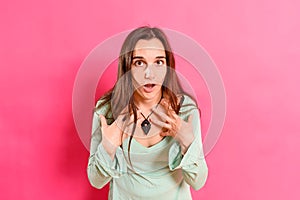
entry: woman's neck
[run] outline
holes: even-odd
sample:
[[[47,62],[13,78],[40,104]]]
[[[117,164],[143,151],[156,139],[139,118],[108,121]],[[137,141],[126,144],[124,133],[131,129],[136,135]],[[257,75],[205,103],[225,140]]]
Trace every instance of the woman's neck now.
[[[136,106],[140,109],[144,111],[148,111],[152,108],[159,103],[162,97],[162,95],[160,92],[158,95],[151,99],[146,99],[142,98],[139,94],[135,93],[134,94],[134,102]]]

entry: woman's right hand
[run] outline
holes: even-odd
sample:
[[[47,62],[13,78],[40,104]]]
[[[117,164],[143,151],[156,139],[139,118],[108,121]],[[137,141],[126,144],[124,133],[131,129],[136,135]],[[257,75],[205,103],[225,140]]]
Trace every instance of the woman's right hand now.
[[[106,119],[103,115],[99,115],[100,120],[101,122],[102,142],[102,143],[104,147],[107,152],[111,157],[113,159],[117,148],[122,144],[123,140],[127,138],[128,136],[127,134],[123,133],[119,126],[117,125],[117,121],[119,120],[116,120],[110,125],[107,124]]]
[[[117,125],[117,120],[115,121],[110,125],[107,124],[106,119],[103,115],[99,115],[99,116],[101,123],[101,127],[102,137],[106,138],[107,140],[111,142],[111,144],[117,147],[121,145],[123,140],[122,137],[122,131]],[[126,135],[125,133],[124,135]]]
[[[130,118],[124,117],[129,113],[124,111],[123,113],[118,116],[116,120],[110,125],[107,124],[106,119],[103,115],[99,115],[100,120],[101,122],[102,142],[103,145],[105,149],[113,159],[113,158],[115,154],[116,150],[131,133],[133,129],[134,125],[134,117],[132,113],[129,117]],[[137,120],[137,124],[141,124],[142,118],[141,114],[138,111]]]

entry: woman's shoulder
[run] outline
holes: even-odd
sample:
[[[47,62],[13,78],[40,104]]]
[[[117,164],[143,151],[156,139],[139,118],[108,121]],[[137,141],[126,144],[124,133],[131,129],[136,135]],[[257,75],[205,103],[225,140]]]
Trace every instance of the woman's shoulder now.
[[[182,96],[181,94],[181,98],[180,102],[182,106],[190,105],[191,106],[196,106],[197,108],[197,104],[195,100],[191,96],[187,94],[183,94]]]
[[[95,113],[100,114],[105,115],[110,109],[110,101],[108,101],[102,98],[100,98],[96,103],[95,107],[94,108],[94,112],[97,112]]]
[[[196,110],[200,111],[198,107],[197,102],[189,95],[185,94],[181,96],[180,104],[181,104],[179,112],[179,115],[187,117],[192,111]]]

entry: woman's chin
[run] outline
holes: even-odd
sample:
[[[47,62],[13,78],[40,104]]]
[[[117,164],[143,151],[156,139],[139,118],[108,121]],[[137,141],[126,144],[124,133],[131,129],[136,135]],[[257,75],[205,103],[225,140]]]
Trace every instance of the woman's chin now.
[[[148,85],[148,87],[144,85],[145,86],[140,87],[138,90],[139,95],[142,99],[146,100],[150,100],[155,99],[159,96],[160,96],[161,92],[161,86],[159,85],[154,85],[153,87],[149,87]]]

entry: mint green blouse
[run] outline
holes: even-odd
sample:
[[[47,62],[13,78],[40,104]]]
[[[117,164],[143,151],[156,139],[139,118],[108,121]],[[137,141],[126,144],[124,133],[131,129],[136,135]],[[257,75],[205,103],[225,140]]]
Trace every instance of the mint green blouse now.
[[[201,139],[201,127],[199,113],[192,99],[185,95],[185,97],[178,115],[185,121],[192,115],[192,122],[194,129],[195,138],[184,155],[181,154],[181,148],[178,142],[171,137],[165,137],[158,143],[150,147],[145,147],[133,138],[131,143],[130,152],[131,165],[129,164],[127,151],[129,143],[129,138],[125,139],[123,143],[123,149],[118,147],[113,161],[102,145],[101,130],[99,127],[99,119],[98,114],[105,114],[108,107],[104,106],[95,112],[93,117],[90,153],[87,170],[88,177],[91,185],[100,189],[110,181],[109,200],[150,200],[154,199],[175,200],[188,200],[192,199],[190,190],[190,186],[197,190],[204,186],[207,178],[208,170],[206,162],[204,157]],[[100,102],[101,101],[97,101],[97,106]]]

